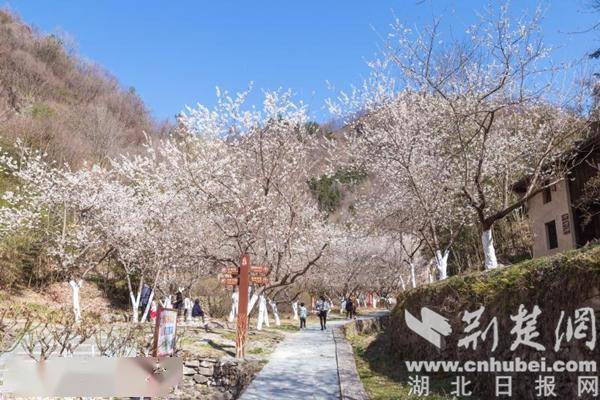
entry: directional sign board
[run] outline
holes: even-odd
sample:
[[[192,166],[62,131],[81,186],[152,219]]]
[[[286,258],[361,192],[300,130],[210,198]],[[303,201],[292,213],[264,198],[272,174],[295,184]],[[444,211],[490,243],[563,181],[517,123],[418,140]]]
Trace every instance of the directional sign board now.
[[[269,280],[265,277],[269,272],[269,268],[265,266],[250,266],[244,265],[243,267],[247,268],[250,276],[249,282],[256,285],[265,285],[269,284]],[[219,275],[219,279],[222,284],[230,286],[237,286],[240,284],[239,279],[240,273],[240,269],[237,267],[223,267]],[[242,262],[247,262],[247,258],[243,258]]]
[[[235,275],[233,276],[238,275],[239,272],[237,267],[224,267],[221,269],[221,273],[224,274]]]
[[[222,277],[221,279],[220,277],[220,282],[225,285],[229,285],[234,286],[238,285],[238,278],[226,277]]]
[[[270,282],[269,281],[267,277],[259,276],[251,276],[250,279],[251,283],[259,285],[266,285]]]
[[[265,275],[269,272],[269,268],[265,266],[251,266],[250,269],[250,273],[252,274],[256,274]]]

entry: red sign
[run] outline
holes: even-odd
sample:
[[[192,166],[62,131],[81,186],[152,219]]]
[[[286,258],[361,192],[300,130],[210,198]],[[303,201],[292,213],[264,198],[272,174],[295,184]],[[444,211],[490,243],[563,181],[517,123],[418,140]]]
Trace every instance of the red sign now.
[[[159,307],[156,320],[154,336],[153,355],[157,357],[172,356],[175,351],[177,315],[177,310]]]
[[[259,276],[252,276],[251,275],[250,280],[253,284],[262,285],[266,285],[269,283],[269,279],[267,277]]]
[[[250,268],[250,272],[254,274],[259,274],[264,275],[268,274],[269,270],[269,268],[265,266],[251,266]]]
[[[238,278],[229,278],[223,277],[225,278],[220,278],[220,282],[225,285],[229,285],[234,286],[238,285]]]
[[[238,271],[239,272],[237,267],[223,267],[221,270],[221,274],[234,275],[234,276],[238,275]]]

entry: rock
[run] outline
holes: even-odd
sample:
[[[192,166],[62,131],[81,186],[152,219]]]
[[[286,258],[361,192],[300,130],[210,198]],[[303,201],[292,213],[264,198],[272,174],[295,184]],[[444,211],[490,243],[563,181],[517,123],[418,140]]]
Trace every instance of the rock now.
[[[233,395],[229,392],[217,392],[219,393],[215,393],[211,398],[211,400],[229,400],[233,399]]]
[[[216,362],[217,361],[210,361],[206,359],[205,359],[198,363],[200,364],[196,366],[207,367],[213,367]]]
[[[197,369],[186,367],[188,366],[184,366],[183,369],[183,375],[189,376],[190,375],[195,375],[197,373],[196,370]]]
[[[198,373],[207,376],[212,376],[213,374],[213,368],[212,366],[210,367],[199,367],[198,369]]]
[[[195,374],[197,375],[194,375],[193,379],[196,383],[200,384],[204,384],[208,382],[208,377],[199,374]]]
[[[185,366],[193,368],[198,368],[201,364],[199,360],[187,360],[189,361],[185,361],[184,364]]]

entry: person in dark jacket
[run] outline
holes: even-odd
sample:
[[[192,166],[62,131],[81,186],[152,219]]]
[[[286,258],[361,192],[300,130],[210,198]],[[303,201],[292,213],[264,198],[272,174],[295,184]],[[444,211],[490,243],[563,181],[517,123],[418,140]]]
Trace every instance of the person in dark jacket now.
[[[331,308],[329,301],[323,296],[321,296],[317,302],[316,305],[316,309],[318,313],[319,318],[321,327],[321,330],[326,330],[326,325],[328,313]]]
[[[195,299],[194,304],[192,310],[192,317],[194,318],[201,317],[202,319],[203,324],[204,322],[204,313],[202,309],[200,304],[199,299]]]
[[[152,290],[150,286],[148,284],[144,284],[142,288],[140,302],[141,300],[140,309],[141,312],[143,316],[143,314],[149,302]],[[151,320],[150,319],[150,313],[148,313],[147,316],[147,321]]]
[[[181,289],[179,289],[176,295],[176,300],[174,304],[173,304],[176,310],[179,317],[183,316],[184,306],[184,301],[183,294]]]
[[[345,306],[346,310],[346,318],[349,319],[353,317],[354,307],[352,300],[349,297],[346,301]]]

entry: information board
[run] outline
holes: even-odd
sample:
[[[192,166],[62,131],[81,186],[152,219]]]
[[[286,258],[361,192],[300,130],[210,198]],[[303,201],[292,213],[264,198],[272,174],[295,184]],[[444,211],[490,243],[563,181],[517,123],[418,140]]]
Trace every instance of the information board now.
[[[177,314],[177,310],[159,307],[156,320],[154,339],[153,355],[158,357],[174,355],[175,351],[176,336]]]

